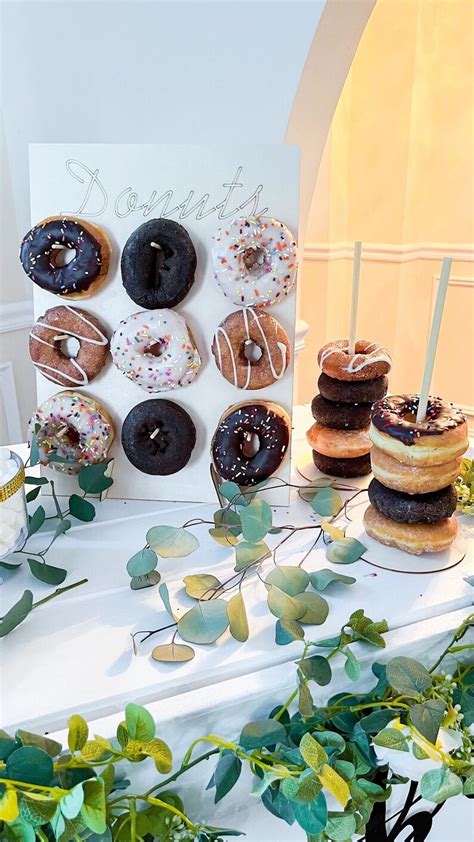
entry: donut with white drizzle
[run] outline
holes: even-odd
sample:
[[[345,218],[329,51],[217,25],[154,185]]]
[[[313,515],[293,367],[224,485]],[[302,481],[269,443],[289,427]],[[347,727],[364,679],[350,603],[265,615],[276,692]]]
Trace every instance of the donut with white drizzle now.
[[[323,346],[318,353],[318,363],[323,373],[336,380],[350,381],[371,380],[387,374],[391,368],[392,360],[386,348],[377,343],[366,340],[356,340],[354,353],[349,353],[349,343],[347,339],[333,341]]]
[[[60,385],[68,387],[85,386],[97,376],[105,364],[109,342],[104,325],[93,315],[83,310],[64,305],[48,309],[38,320],[29,334],[29,350],[31,359],[36,368],[49,380]],[[64,341],[71,337],[78,341],[79,347],[76,356],[69,356],[64,350]]]
[[[258,216],[238,218],[218,230],[214,237],[212,252],[215,277],[222,291],[235,305],[242,306],[267,307],[282,300],[292,289],[296,280],[297,264],[297,252],[295,240],[288,228],[281,222],[269,217]]]
[[[251,486],[267,479],[276,472],[283,461],[288,450],[291,425],[290,418],[284,409],[275,403],[264,401],[256,401],[252,403],[242,403],[232,406],[222,415],[212,440],[211,451],[214,467],[222,479],[231,480],[242,486]]]
[[[121,321],[112,336],[110,350],[114,364],[125,376],[150,393],[166,391],[189,385],[194,380],[201,366],[201,358],[190,330],[183,316],[170,309],[158,309],[138,312]]]
[[[287,334],[279,322],[267,313],[250,308],[242,308],[226,317],[220,324],[215,333],[212,345],[212,350],[217,366],[224,377],[237,388],[255,390],[267,387],[284,376],[290,362],[290,345]]]

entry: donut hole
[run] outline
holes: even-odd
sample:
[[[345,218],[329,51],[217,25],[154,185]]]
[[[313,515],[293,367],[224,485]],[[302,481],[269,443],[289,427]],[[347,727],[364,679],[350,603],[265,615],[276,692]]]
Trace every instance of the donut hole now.
[[[154,282],[153,286],[158,286],[160,281],[161,272],[169,272],[170,268],[168,261],[173,257],[174,251],[167,245],[155,243],[151,243],[151,247],[155,255],[154,270]]]
[[[149,448],[153,454],[159,453],[163,455],[166,451],[168,446],[167,436],[167,432],[162,425],[157,423],[156,425],[152,424],[145,424],[141,432],[145,439],[149,444]]]
[[[78,446],[80,442],[80,435],[77,429],[74,427],[65,424],[57,430],[56,436],[60,441],[74,448]]]
[[[260,448],[260,441],[259,436],[255,433],[249,433],[244,434],[244,440],[241,446],[241,450],[243,454],[246,458],[252,458],[259,452]]]
[[[267,256],[265,250],[259,247],[248,247],[242,253],[242,261],[248,273],[254,275],[258,275],[265,271],[265,269],[267,262]]]
[[[50,262],[53,268],[62,268],[67,266],[76,257],[77,253],[75,248],[67,246],[59,246],[61,247],[51,249]]]
[[[153,356],[159,358],[166,350],[169,344],[165,341],[160,340],[153,342],[150,346],[146,348],[144,354],[148,356]]]
[[[78,339],[74,337],[65,335],[63,336],[59,335],[54,338],[56,344],[63,355],[64,356],[69,359],[73,359],[77,357],[80,349],[80,343]]]
[[[244,358],[252,364],[258,363],[262,356],[263,352],[260,346],[255,342],[251,339],[246,339],[242,345],[241,352]]]

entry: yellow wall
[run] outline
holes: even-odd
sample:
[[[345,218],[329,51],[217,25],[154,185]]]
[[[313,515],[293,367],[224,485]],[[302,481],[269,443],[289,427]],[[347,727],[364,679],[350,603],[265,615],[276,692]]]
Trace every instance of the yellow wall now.
[[[363,251],[358,335],[383,341],[394,355],[391,392],[418,390],[421,379],[437,277],[443,254],[455,254],[438,352],[432,391],[474,410],[474,372],[472,359],[474,342],[474,168],[473,103],[474,7],[472,0],[378,0],[360,43],[332,122],[315,191],[307,233],[299,315],[311,325],[299,368],[299,401],[309,401],[315,392],[317,350],[326,340],[347,335],[352,264],[348,257],[337,257],[341,246],[360,238],[366,246],[366,258]]]

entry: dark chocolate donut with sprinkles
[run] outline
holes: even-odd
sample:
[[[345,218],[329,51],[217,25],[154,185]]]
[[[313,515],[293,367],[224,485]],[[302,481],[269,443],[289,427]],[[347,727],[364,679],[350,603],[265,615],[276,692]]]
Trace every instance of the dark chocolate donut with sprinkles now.
[[[291,425],[289,416],[281,406],[271,402],[259,401],[251,403],[241,403],[230,407],[222,416],[213,437],[211,450],[214,467],[222,479],[231,480],[242,486],[251,486],[267,479],[278,470],[288,449]]]
[[[97,226],[79,219],[63,217],[48,217],[33,227],[24,237],[20,249],[20,260],[24,270],[33,282],[48,292],[72,299],[87,297],[94,293],[106,278],[109,266],[111,247],[109,240],[105,232]],[[65,254],[71,259],[66,261]]]

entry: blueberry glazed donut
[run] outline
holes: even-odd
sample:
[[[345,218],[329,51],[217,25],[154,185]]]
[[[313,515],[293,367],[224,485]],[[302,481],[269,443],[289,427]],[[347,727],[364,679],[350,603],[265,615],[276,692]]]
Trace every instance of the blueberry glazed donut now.
[[[214,467],[222,479],[235,481],[239,486],[251,486],[267,479],[278,470],[285,457],[289,445],[291,424],[289,416],[281,406],[267,401],[257,401],[252,403],[242,403],[232,406],[222,415],[212,440],[211,451]]]
[[[144,311],[132,315],[120,322],[113,335],[111,342],[111,353],[114,364],[125,376],[150,393],[170,390],[189,385],[195,378],[201,365],[201,358],[185,320],[180,314],[168,309]]]
[[[236,305],[245,306],[265,307],[278,302],[291,291],[296,279],[297,263],[296,243],[289,229],[281,222],[271,218],[258,216],[254,217],[234,219],[228,226],[219,228],[215,236],[212,251],[215,277],[223,293]]]
[[[35,437],[40,463],[66,473],[76,473],[86,465],[103,462],[107,459],[107,454],[114,437],[114,428],[112,420],[107,412],[96,400],[74,391],[66,390],[55,394],[38,407],[30,422],[29,433],[30,442]]]
[[[216,364],[223,376],[237,388],[255,390],[266,387],[283,377],[290,361],[290,345],[286,332],[280,324],[267,313],[250,308],[242,308],[226,317],[217,328],[213,341],[212,350]]]
[[[108,272],[111,250],[111,245],[108,237],[104,230],[88,221],[67,217],[53,216],[45,219],[33,227],[24,237],[20,249],[20,260],[24,270],[34,283],[46,291],[72,299],[85,298],[95,293],[105,280]],[[66,250],[73,254],[72,259],[66,263],[64,256]]]
[[[146,221],[130,235],[122,251],[121,266],[123,285],[130,298],[138,305],[146,309],[173,308],[184,299],[193,284],[197,262],[195,249],[186,229],[178,223],[170,219],[159,218]]]
[[[103,325],[95,316],[83,310],[64,305],[48,309],[38,320],[29,335],[29,348],[31,360],[37,369],[50,381],[70,387],[87,385],[98,375],[106,361],[109,342]],[[69,356],[64,352],[62,343],[71,337],[78,341],[79,348],[76,356]]]

